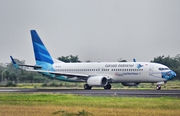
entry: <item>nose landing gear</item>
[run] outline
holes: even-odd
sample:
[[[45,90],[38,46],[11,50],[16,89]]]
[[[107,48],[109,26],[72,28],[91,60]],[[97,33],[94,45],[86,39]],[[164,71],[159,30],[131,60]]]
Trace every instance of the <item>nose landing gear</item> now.
[[[159,90],[161,89],[161,85],[157,85],[156,89]]]

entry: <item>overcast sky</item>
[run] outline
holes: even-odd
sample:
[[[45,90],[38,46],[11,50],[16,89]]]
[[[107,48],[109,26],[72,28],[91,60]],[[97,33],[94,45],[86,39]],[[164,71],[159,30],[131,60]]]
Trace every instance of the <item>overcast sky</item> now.
[[[74,55],[78,55],[81,61],[91,60],[92,61],[116,61],[121,58],[131,62],[134,57],[138,61],[151,61],[155,57],[163,55],[173,57],[180,53],[180,0],[0,0],[0,63],[10,62],[9,56],[11,55],[21,60],[25,60],[29,64],[35,64],[30,33],[30,30],[36,30],[49,51],[52,57],[56,58],[61,56]]]

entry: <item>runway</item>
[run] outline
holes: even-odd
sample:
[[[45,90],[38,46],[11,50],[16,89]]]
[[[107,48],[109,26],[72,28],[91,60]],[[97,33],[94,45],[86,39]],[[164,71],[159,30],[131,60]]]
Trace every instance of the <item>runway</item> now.
[[[180,99],[180,90],[130,90],[114,89],[110,90],[96,89],[89,90],[77,89],[28,89],[10,88],[0,88],[0,93],[9,92],[26,93],[46,93],[63,94],[76,94],[80,95],[97,96],[114,96],[135,97],[160,97],[164,96],[175,97],[179,97]]]

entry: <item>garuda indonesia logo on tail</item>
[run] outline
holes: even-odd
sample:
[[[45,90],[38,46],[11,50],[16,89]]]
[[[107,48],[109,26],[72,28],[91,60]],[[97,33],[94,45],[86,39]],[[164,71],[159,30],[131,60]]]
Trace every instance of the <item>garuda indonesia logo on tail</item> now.
[[[138,69],[144,66],[140,64],[137,64],[136,66]]]

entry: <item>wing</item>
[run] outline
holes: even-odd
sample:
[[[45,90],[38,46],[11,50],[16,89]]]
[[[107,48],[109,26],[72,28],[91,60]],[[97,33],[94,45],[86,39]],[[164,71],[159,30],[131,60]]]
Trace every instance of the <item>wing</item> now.
[[[32,71],[41,73],[45,73],[54,74],[56,76],[67,76],[67,78],[71,78],[76,77],[80,79],[87,80],[90,76],[86,74],[80,74],[74,73],[60,72],[51,71],[43,70],[37,70],[25,69],[28,71]],[[19,66],[24,66],[28,67],[41,68],[41,66],[33,65],[19,64],[16,63],[12,56],[10,56],[11,59],[13,63],[16,68],[19,68]]]
[[[84,74],[73,73],[61,72],[50,71],[42,70],[35,70],[25,69],[28,71],[32,71],[41,73],[45,73],[54,74],[56,76],[67,76],[67,78],[71,78],[76,77],[81,79],[86,80],[90,77],[90,75]]]

